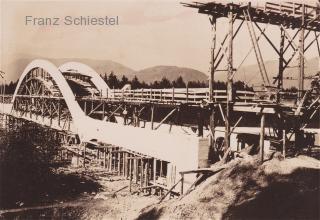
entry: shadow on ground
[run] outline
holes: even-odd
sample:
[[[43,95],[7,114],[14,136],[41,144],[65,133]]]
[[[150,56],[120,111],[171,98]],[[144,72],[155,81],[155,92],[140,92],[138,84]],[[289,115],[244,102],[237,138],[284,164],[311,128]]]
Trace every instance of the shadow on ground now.
[[[50,204],[56,202],[63,202],[76,197],[85,192],[89,193],[98,191],[101,186],[97,183],[84,177],[73,174],[69,174],[57,173],[53,167],[54,155],[57,151],[55,142],[48,139],[44,136],[38,138],[42,141],[30,141],[22,137],[21,130],[10,133],[0,133],[0,209],[21,208],[30,206]]]
[[[159,205],[155,205],[141,212],[139,219],[151,219],[162,218],[166,219],[170,218],[175,219],[249,219],[319,219],[319,204],[320,170],[312,167],[304,166],[305,162],[314,164],[314,159],[305,157],[300,159],[282,161],[275,159],[267,162],[262,166],[258,160],[252,158],[248,161],[242,160],[231,162],[228,167],[219,173],[209,178],[195,190],[185,197],[180,201],[169,201]],[[302,163],[302,165],[296,165],[295,162]]]

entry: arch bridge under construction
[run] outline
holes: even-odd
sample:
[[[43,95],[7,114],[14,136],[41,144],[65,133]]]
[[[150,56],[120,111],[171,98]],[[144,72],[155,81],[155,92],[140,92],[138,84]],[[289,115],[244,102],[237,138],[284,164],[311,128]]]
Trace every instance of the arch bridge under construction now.
[[[141,188],[158,187],[179,194],[184,194],[184,185],[194,185],[197,180],[196,174],[200,172],[208,172],[210,164],[228,158],[249,144],[248,139],[260,149],[261,161],[271,151],[281,151],[285,157],[288,148],[299,148],[306,139],[319,140],[319,133],[306,133],[305,129],[315,118],[319,118],[320,99],[318,87],[314,86],[307,90],[304,89],[304,54],[312,45],[316,45],[320,56],[318,39],[320,27],[319,20],[319,8],[302,4],[292,3],[279,4],[267,3],[264,8],[253,7],[249,4],[212,3],[186,3],[185,6],[199,9],[199,13],[209,14],[213,32],[214,30],[209,88],[136,89],[111,89],[97,72],[84,64],[73,62],[66,63],[58,67],[45,60],[34,60],[24,70],[13,95],[3,95],[0,99],[2,105],[0,111],[3,117],[3,123],[6,128],[13,129],[23,123],[30,122],[46,128],[61,142],[64,150],[76,155],[84,166],[92,160],[97,160],[107,169],[118,173],[140,184]],[[246,23],[251,37],[252,48],[256,56],[261,77],[265,85],[265,90],[261,92],[243,91],[235,91],[232,86],[232,79],[237,70],[233,66],[233,40],[242,27],[242,23]],[[279,72],[273,84],[269,79],[263,61],[258,41],[261,36],[265,37],[279,56]],[[299,91],[295,94],[283,92],[283,73],[297,52],[299,56]],[[214,88],[214,76],[224,58],[227,62],[227,90],[218,90]],[[279,50],[260,27],[259,22],[279,26],[281,30],[281,38]],[[219,47],[216,47],[216,22],[222,17],[227,17],[229,21],[229,30]],[[315,39],[308,46],[304,45],[305,38],[314,31]],[[299,30],[293,38],[287,32],[287,28]],[[293,48],[292,56],[285,61],[284,54]],[[234,32],[233,24],[236,19],[242,20]],[[294,44],[294,38],[300,33],[299,45]],[[319,84],[319,75],[315,74],[312,81]],[[253,24],[257,27],[261,35],[257,37]]]

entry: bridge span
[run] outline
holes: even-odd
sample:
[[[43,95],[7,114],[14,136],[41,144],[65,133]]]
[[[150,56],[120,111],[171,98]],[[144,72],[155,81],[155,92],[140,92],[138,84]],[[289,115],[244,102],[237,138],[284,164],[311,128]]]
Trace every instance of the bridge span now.
[[[101,160],[105,167],[141,182],[146,181],[145,188],[151,180],[153,185],[161,185],[160,181],[166,180],[162,187],[170,187],[178,182],[179,172],[207,167],[213,162],[223,158],[223,143],[218,144],[218,138],[226,136],[222,126],[224,121],[227,96],[225,90],[214,90],[214,101],[209,101],[209,88],[161,89],[125,89],[117,90],[109,88],[99,74],[89,67],[80,63],[70,62],[58,67],[45,60],[34,60],[24,69],[13,96],[2,96],[0,112],[7,117],[11,118],[11,123],[18,119],[27,120],[52,129],[63,137],[61,141],[68,150],[82,155],[84,165],[91,150],[97,150],[98,154],[97,158]],[[239,127],[244,117],[250,117],[253,125],[260,120],[261,115],[268,115],[269,134],[270,138],[266,141],[264,135],[260,135],[260,145],[261,140],[267,144],[272,140],[279,143],[283,142],[283,134],[292,136],[296,132],[294,122],[297,118],[306,120],[299,121],[300,125],[312,119],[312,111],[319,108],[318,99],[309,107],[308,111],[304,108],[287,103],[275,103],[269,100],[264,100],[255,93],[250,91],[234,91],[235,101],[232,105],[232,109],[235,113],[231,120],[233,127],[230,133],[232,150],[237,151],[239,147],[236,141],[236,135],[244,130]],[[210,118],[212,112],[215,112],[216,127],[212,131]],[[195,175],[190,176],[179,180],[191,183]],[[216,137],[215,143],[211,143],[210,136]],[[259,134],[259,129],[251,129],[253,133]],[[284,124],[284,120],[291,123]],[[251,125],[246,122],[244,126]]]

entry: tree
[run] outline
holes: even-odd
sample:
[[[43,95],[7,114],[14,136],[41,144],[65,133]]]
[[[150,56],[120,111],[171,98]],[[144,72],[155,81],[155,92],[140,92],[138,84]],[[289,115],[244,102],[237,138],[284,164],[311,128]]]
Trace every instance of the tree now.
[[[171,82],[165,77],[163,77],[159,84],[159,87],[162,88],[171,88],[172,86]]]
[[[124,85],[129,84],[129,82],[128,78],[124,75],[123,75],[120,82],[119,87],[122,88],[124,87],[122,86],[126,86]]]
[[[108,77],[107,83],[110,88],[113,88],[118,89],[119,87],[119,81],[117,77],[112,70],[110,74]]]
[[[155,81],[152,83],[150,83],[150,88],[159,89],[160,89],[160,86],[159,81],[155,80],[157,81]]]
[[[184,82],[182,77],[180,75],[177,79],[172,82],[173,86],[173,87],[178,88],[185,88],[186,86],[185,82]]]
[[[136,89],[141,88],[141,84],[139,80],[136,75],[135,75],[131,82],[131,85],[132,89]]]

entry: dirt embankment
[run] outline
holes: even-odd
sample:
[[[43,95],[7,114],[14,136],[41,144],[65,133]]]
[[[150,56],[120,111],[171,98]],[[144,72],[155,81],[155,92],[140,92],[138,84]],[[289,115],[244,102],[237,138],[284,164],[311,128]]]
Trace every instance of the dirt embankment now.
[[[266,162],[262,166],[256,157],[249,157],[245,159],[237,159],[229,163],[226,168],[217,174],[209,178],[181,200],[176,199],[167,201],[159,205],[153,205],[142,210],[137,219],[241,219],[319,219],[319,198],[320,164],[319,160],[304,156],[298,156],[300,157],[282,160],[276,158]]]

